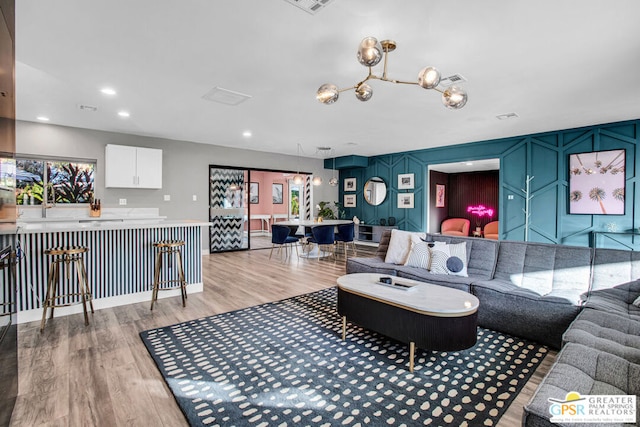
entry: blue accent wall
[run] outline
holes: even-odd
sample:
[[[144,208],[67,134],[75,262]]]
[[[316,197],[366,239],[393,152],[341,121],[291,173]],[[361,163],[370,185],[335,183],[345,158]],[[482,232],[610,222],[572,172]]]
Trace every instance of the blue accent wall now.
[[[640,201],[638,186],[638,162],[640,154],[640,120],[629,121],[494,140],[370,157],[366,167],[340,169],[340,201],[345,194],[343,186],[344,178],[357,178],[357,207],[344,209],[347,219],[356,216],[369,224],[377,224],[380,218],[395,217],[399,228],[412,231],[427,230],[427,172],[429,165],[495,158],[500,158],[499,196],[500,228],[501,239],[524,240],[525,215],[523,211],[525,204],[524,189],[527,175],[535,177],[531,182],[531,195],[529,241],[585,246],[590,246],[590,231],[607,231],[607,224],[615,223],[619,231],[630,231],[640,226],[640,217],[635,204]],[[568,165],[570,153],[626,149],[626,188],[625,215],[568,215]],[[368,205],[364,200],[363,187],[366,180],[375,176],[381,177],[387,184],[387,199],[377,207]],[[598,246],[626,249],[640,249],[640,236],[607,235],[599,237]],[[414,192],[415,204],[414,209],[397,209],[397,193]],[[398,190],[398,174],[415,173],[415,190]]]

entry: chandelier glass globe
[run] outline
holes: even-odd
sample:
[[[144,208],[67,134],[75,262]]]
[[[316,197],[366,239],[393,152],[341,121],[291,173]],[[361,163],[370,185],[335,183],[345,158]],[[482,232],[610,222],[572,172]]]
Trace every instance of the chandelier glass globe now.
[[[355,92],[357,99],[364,102],[370,100],[373,94],[373,92],[371,86],[365,83],[361,83],[355,90]]]
[[[362,40],[359,46],[357,54],[357,59],[363,66],[372,67],[379,63],[383,56],[383,52],[382,47],[378,40],[374,37],[367,37]]]
[[[441,75],[439,71],[434,67],[429,66],[424,68],[419,72],[418,77],[418,84],[422,87],[426,89],[432,89],[436,87],[440,83]]]
[[[323,84],[318,90],[316,96],[317,100],[324,104],[332,104],[338,100],[339,96],[339,91],[337,86],[333,84]]]
[[[445,106],[450,109],[458,109],[463,108],[467,101],[467,93],[461,88],[457,86],[449,86],[442,94],[442,101]]]

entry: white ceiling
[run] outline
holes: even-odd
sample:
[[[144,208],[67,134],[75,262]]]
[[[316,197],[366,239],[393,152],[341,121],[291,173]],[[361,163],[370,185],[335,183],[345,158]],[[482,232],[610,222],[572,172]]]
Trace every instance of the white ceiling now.
[[[51,118],[49,123],[296,155],[298,142],[307,156],[313,156],[317,146],[333,146],[336,155],[355,154],[368,156],[640,118],[640,1],[562,0],[521,1],[505,0],[465,1],[405,0],[401,2],[365,0],[334,0],[314,16],[282,0],[56,0],[18,0],[16,6],[16,63],[17,119],[31,121],[42,115]],[[467,106],[458,111],[443,107],[438,92],[373,80],[374,98],[363,104],[350,91],[341,93],[338,103],[324,106],[315,100],[316,89],[327,81],[346,88],[365,78],[368,70],[355,60],[358,42],[368,35],[397,41],[397,48],[389,57],[388,76],[397,79],[414,81],[421,67],[435,65],[445,77],[458,72],[468,80],[464,85],[470,97]],[[250,95],[248,100],[234,107],[201,98],[216,86]],[[109,97],[98,92],[105,85],[116,89],[117,95]],[[499,121],[495,115],[516,112],[520,118]],[[95,113],[78,109],[78,104],[97,106]],[[127,109],[132,115],[124,120],[115,113]],[[253,132],[250,138],[242,137],[245,130]]]

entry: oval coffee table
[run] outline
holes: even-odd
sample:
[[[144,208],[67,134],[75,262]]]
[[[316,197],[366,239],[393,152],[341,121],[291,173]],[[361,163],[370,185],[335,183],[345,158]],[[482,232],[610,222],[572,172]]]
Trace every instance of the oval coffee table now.
[[[424,282],[372,273],[357,273],[340,276],[337,280],[338,286],[338,312],[342,317],[342,339],[345,340],[347,320],[402,342],[409,343],[409,370],[413,373],[415,346],[425,349],[439,351],[449,351],[465,349],[475,345],[477,337],[477,311],[480,303],[474,295],[458,290]],[[390,277],[393,283],[388,285],[379,284],[381,277]]]

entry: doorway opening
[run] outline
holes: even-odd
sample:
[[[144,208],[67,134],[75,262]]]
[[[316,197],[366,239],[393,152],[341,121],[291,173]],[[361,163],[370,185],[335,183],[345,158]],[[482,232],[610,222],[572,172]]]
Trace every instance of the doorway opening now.
[[[239,168],[209,165],[209,221],[213,224],[210,228],[210,253],[239,250],[271,248],[271,225],[279,221],[299,219],[309,219],[312,211],[312,187],[310,174],[300,173],[304,178],[303,184],[295,184],[292,179],[296,172]]]
[[[488,224],[499,220],[499,183],[500,159],[470,160],[462,162],[429,165],[428,169],[427,222],[427,231],[431,233],[440,233],[442,222],[451,218],[464,218],[470,221],[469,235],[480,237],[484,236],[484,227]]]

